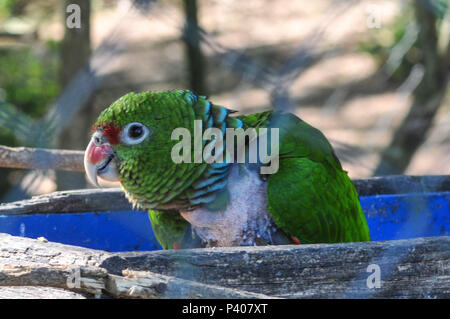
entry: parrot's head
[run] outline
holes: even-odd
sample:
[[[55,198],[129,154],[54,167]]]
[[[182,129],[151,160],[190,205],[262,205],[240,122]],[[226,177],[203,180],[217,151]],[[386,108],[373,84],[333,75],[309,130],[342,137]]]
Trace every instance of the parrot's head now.
[[[194,179],[199,177],[205,168],[207,164],[189,163],[176,164],[171,158],[171,150],[177,142],[170,137],[175,128],[186,128],[193,132],[194,120],[205,118],[198,110],[200,104],[209,105],[207,100],[200,97],[187,90],[172,90],[170,91],[135,93],[129,93],[120,98],[102,112],[93,126],[94,132],[85,152],[84,164],[88,178],[93,184],[98,185],[97,178],[112,181],[119,181],[129,200],[139,207],[154,208],[170,201],[187,187]]]

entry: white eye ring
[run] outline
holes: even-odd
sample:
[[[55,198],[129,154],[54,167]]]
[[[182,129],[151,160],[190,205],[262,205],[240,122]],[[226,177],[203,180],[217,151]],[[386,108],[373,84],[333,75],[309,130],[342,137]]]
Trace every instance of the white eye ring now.
[[[145,139],[149,134],[149,130],[146,126],[141,123],[137,122],[133,122],[128,124],[124,127],[123,132],[121,138],[123,143],[127,145],[135,145],[140,143],[145,140]]]

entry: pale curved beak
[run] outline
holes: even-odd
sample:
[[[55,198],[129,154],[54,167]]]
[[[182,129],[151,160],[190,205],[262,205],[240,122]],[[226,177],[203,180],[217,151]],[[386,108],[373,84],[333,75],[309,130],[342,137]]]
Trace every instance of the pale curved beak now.
[[[118,173],[116,156],[109,143],[100,143],[104,140],[102,132],[95,132],[86,149],[84,156],[84,165],[86,173],[90,182],[100,188],[98,181],[98,177],[105,180],[112,181],[119,181],[120,179]]]

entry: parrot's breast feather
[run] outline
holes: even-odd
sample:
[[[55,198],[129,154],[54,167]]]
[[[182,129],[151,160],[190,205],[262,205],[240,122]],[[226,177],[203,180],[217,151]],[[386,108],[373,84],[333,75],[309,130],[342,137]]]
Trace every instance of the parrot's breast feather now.
[[[285,239],[275,225],[267,210],[266,191],[266,183],[260,179],[257,172],[248,170],[244,165],[234,165],[231,171],[228,183],[228,190],[230,193],[230,201],[226,208],[218,211],[210,211],[207,207],[202,207],[188,211],[180,211],[181,215],[192,225],[194,230],[198,236],[210,246],[215,246],[219,247],[244,245],[248,246],[266,244],[276,244]]]

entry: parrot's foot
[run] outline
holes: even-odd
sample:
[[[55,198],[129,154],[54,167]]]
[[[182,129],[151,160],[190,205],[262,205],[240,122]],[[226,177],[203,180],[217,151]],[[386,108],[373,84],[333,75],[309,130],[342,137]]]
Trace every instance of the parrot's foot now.
[[[294,236],[290,236],[290,237],[295,244],[300,245],[301,245],[301,242],[298,240],[299,239]]]

